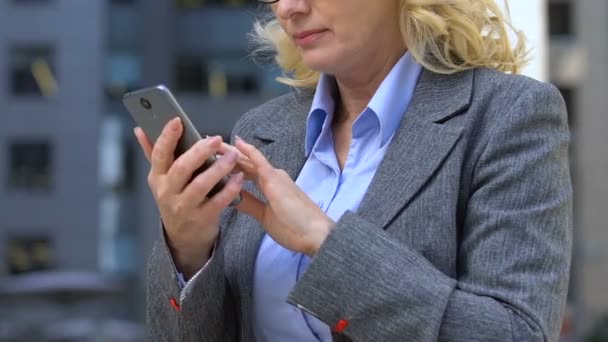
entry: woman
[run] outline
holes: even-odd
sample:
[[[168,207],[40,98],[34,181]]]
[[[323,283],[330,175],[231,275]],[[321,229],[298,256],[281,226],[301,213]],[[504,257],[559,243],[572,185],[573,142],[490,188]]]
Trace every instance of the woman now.
[[[554,341],[558,337],[567,291],[571,244],[571,193],[567,153],[569,138],[564,102],[553,86],[515,75],[525,61],[525,45],[510,46],[507,36],[508,22],[492,0],[272,0],[273,21],[257,25],[257,41],[275,48],[278,62],[288,76],[281,80],[297,89],[245,114],[234,128],[234,147],[222,143],[219,137],[209,137],[175,160],[172,153],[183,130],[179,121],[169,123],[153,147],[138,128],[135,133],[152,165],[148,180],[163,219],[163,233],[150,258],[147,317],[155,340],[178,341],[449,341]],[[215,165],[188,183],[193,171],[215,152],[223,155]],[[204,196],[221,177],[230,174],[232,179],[222,192],[208,199]],[[243,201],[235,208],[227,206],[241,192]]]

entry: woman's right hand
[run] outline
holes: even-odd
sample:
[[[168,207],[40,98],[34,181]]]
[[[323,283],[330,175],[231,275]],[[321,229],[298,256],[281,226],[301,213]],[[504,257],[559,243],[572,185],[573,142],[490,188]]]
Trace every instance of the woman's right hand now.
[[[222,140],[220,136],[206,138],[198,142],[175,160],[174,153],[183,129],[181,121],[177,118],[168,123],[154,145],[149,140],[139,126],[135,130],[136,137],[151,165],[148,177],[148,183],[157,204],[164,226],[166,238],[178,270],[188,278],[195,274],[207,262],[214,244],[219,234],[219,218],[222,212],[239,195],[243,182],[243,173],[232,174],[228,183],[220,192],[210,198],[206,198],[207,193],[225,176],[230,175],[236,164],[239,154],[233,150],[228,151],[208,169],[198,175],[191,181],[192,174],[209,158],[222,149]]]

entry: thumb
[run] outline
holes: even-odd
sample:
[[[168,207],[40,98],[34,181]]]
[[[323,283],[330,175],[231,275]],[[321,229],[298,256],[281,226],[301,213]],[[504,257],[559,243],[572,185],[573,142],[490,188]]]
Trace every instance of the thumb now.
[[[267,204],[266,204],[249,192],[247,191],[241,191],[241,201],[236,207],[237,210],[251,216],[261,223],[263,220],[264,212]]]

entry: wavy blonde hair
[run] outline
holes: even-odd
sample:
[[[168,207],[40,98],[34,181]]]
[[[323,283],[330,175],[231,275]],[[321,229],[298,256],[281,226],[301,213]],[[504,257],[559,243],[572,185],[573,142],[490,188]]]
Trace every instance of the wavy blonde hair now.
[[[401,0],[400,29],[405,43],[413,58],[425,68],[436,73],[449,74],[478,67],[486,67],[509,73],[519,73],[528,60],[528,53],[524,34],[513,26],[510,20],[508,6],[505,0],[506,14],[501,10],[494,0]],[[291,86],[308,88],[315,87],[319,78],[319,73],[308,68],[304,63],[294,43],[281,27],[273,15],[266,20],[256,22],[251,37],[253,42],[257,47],[256,52],[273,52],[275,61],[285,74],[277,81]],[[516,46],[512,46],[509,36],[511,30],[517,38]]]

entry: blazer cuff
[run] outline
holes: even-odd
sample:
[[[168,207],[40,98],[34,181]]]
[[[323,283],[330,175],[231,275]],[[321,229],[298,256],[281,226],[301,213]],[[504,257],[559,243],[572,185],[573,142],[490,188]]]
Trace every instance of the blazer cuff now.
[[[218,234],[218,237],[215,242],[212,248],[210,257],[209,258],[199,271],[196,272],[195,275],[190,278],[191,279],[186,280],[183,274],[177,270],[177,268],[174,263],[174,266],[175,272],[177,273],[178,283],[181,289],[185,288],[188,284],[198,278],[199,275],[209,266],[212,261],[214,257],[215,251],[217,248],[219,241],[220,236]]]
[[[178,271],[176,266],[166,238],[164,225],[161,220],[160,224],[161,230],[160,239],[157,247],[161,252],[159,256],[164,266],[160,268],[171,272],[170,280],[174,285],[164,286],[167,290],[175,299],[179,299],[180,306],[193,291],[193,288],[200,287],[196,284],[208,282],[213,283],[210,279],[216,280],[218,274],[223,274],[223,254],[220,247],[221,234],[219,234],[212,250],[211,256],[202,268],[192,277],[187,282],[181,273]]]
[[[335,227],[312,260],[307,270],[289,294],[287,302],[318,318],[337,331],[361,339],[376,337],[381,338],[395,338],[399,336],[390,335],[391,330],[411,333],[399,338],[426,340],[436,338],[448,300],[455,287],[456,281],[443,274],[421,255],[404,245],[399,243],[384,230],[364,220],[348,210],[338,221]],[[375,335],[370,336],[370,331],[375,331]]]

